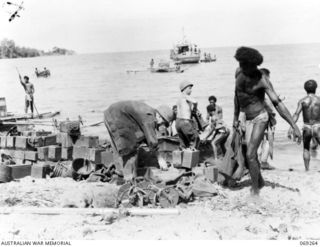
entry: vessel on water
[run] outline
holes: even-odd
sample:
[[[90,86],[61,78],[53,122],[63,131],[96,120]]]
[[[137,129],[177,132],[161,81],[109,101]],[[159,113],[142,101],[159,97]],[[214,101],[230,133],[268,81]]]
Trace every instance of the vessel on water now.
[[[201,51],[197,45],[192,43],[185,39],[185,36],[182,41],[174,46],[174,47],[170,52],[170,58],[178,63],[184,64],[189,63],[199,63],[201,55]]]
[[[154,67],[150,67],[150,72],[155,73],[162,73],[175,72],[180,73],[184,72],[180,69],[180,65],[173,66],[175,67],[170,66],[170,62],[165,61],[161,61],[158,65],[159,66]]]
[[[35,73],[37,77],[42,77],[46,78],[51,76],[50,70],[49,70],[45,68],[44,69],[43,71],[38,71],[37,67],[35,70]]]

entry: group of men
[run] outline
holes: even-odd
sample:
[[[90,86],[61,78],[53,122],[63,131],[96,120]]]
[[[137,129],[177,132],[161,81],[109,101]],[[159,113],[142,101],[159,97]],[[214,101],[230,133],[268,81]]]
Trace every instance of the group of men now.
[[[270,79],[270,70],[257,68],[263,63],[263,57],[260,52],[255,49],[247,47],[241,47],[236,50],[235,59],[240,63],[235,75],[235,85],[233,134],[231,142],[231,147],[240,151],[244,159],[245,166],[249,171],[252,182],[251,193],[257,196],[264,183],[260,169],[268,165],[266,160],[269,154],[272,154],[272,142],[276,121],[273,109],[276,109],[281,117],[286,120],[291,127],[288,134],[301,143],[301,133],[296,123],[302,111],[304,124],[303,131],[304,156],[305,169],[309,171],[310,153],[310,143],[313,138],[320,144],[320,97],[316,96],[317,82],[309,79],[304,86],[307,96],[300,100],[295,114],[292,116],[274,89]],[[200,116],[197,101],[191,96],[193,83],[185,81],[180,84],[181,95],[172,110],[169,106],[163,105],[155,109],[140,101],[124,101],[113,104],[105,112],[105,123],[110,136],[114,150],[122,157],[122,167],[130,166],[133,173],[137,164],[137,153],[140,146],[146,143],[152,151],[157,149],[157,132],[161,125],[165,130],[171,126],[171,134],[176,133],[179,137],[181,149],[198,149],[200,144],[199,129],[203,131],[204,135],[202,141],[211,141],[215,157],[218,157],[218,147],[225,153],[225,144],[230,132],[223,120],[222,108],[216,104],[217,98],[210,95],[207,110],[207,126],[201,126]],[[242,133],[241,149],[237,148],[235,142],[237,133]],[[259,160],[258,148],[268,151],[261,152]]]

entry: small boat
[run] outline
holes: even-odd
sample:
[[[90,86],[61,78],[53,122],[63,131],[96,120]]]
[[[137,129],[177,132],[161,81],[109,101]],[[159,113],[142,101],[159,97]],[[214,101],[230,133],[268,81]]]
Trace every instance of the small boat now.
[[[216,55],[215,54],[213,58],[212,59],[210,54],[206,55],[205,53],[204,58],[205,59],[201,59],[200,62],[203,63],[207,63],[214,62],[218,59],[216,59]]]
[[[170,62],[161,61],[158,65],[157,67],[153,67],[149,68],[150,72],[155,73],[163,73],[174,72],[181,73],[184,71],[180,69],[180,65],[176,65],[175,67],[171,67],[170,64]]]
[[[182,64],[191,63],[199,63],[201,55],[201,52],[197,45],[190,42],[186,40],[185,36],[183,34],[183,38],[181,43],[176,44],[172,50],[170,50],[170,58],[173,60],[178,62]]]
[[[46,78],[50,76],[51,76],[51,75],[50,71],[46,69],[42,71],[39,72],[36,68],[35,73],[37,77],[42,77]]]
[[[22,121],[26,121],[26,120],[30,121],[40,119],[45,119],[52,118],[60,114],[60,111],[56,111],[54,112],[50,112],[42,113],[38,115],[34,115],[32,118],[31,114],[18,114],[8,113],[7,116],[3,117],[0,117],[0,131],[7,131],[12,127],[19,124],[29,124],[33,122],[29,122],[27,123]]]

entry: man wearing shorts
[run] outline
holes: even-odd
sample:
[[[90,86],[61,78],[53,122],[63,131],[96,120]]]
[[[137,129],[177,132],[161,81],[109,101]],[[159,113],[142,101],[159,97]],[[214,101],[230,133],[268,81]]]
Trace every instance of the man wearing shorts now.
[[[297,122],[300,114],[302,111],[304,124],[303,129],[303,148],[304,146],[303,155],[305,170],[307,171],[309,170],[310,156],[310,143],[312,139],[316,140],[320,145],[320,97],[316,95],[317,83],[315,80],[309,80],[304,83],[304,88],[307,94],[308,95],[298,101],[298,105],[296,111],[293,116],[294,122]],[[288,137],[291,138],[292,128],[289,129]]]

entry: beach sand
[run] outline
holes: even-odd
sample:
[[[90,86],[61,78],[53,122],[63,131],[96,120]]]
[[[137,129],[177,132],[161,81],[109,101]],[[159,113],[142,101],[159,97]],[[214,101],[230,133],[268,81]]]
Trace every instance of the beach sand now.
[[[294,144],[290,145],[275,145],[274,161],[269,162],[277,168],[271,171],[263,171],[263,175],[266,181],[266,186],[262,190],[259,198],[251,198],[249,192],[250,186],[249,177],[244,177],[239,188],[232,190],[218,186],[218,195],[214,197],[195,201],[189,204],[180,204],[178,208],[182,212],[178,215],[137,217],[113,215],[102,216],[60,215],[51,216],[37,215],[0,215],[0,225],[1,239],[9,240],[48,239],[320,239],[320,160],[313,156],[308,173],[304,171],[302,156],[302,147]],[[19,207],[28,206],[45,207],[60,206],[67,201],[77,201],[81,207],[84,190],[95,185],[81,182],[75,182],[70,179],[59,178],[53,179],[34,180],[29,177],[20,181],[0,185],[1,191],[0,206],[8,206]]]

